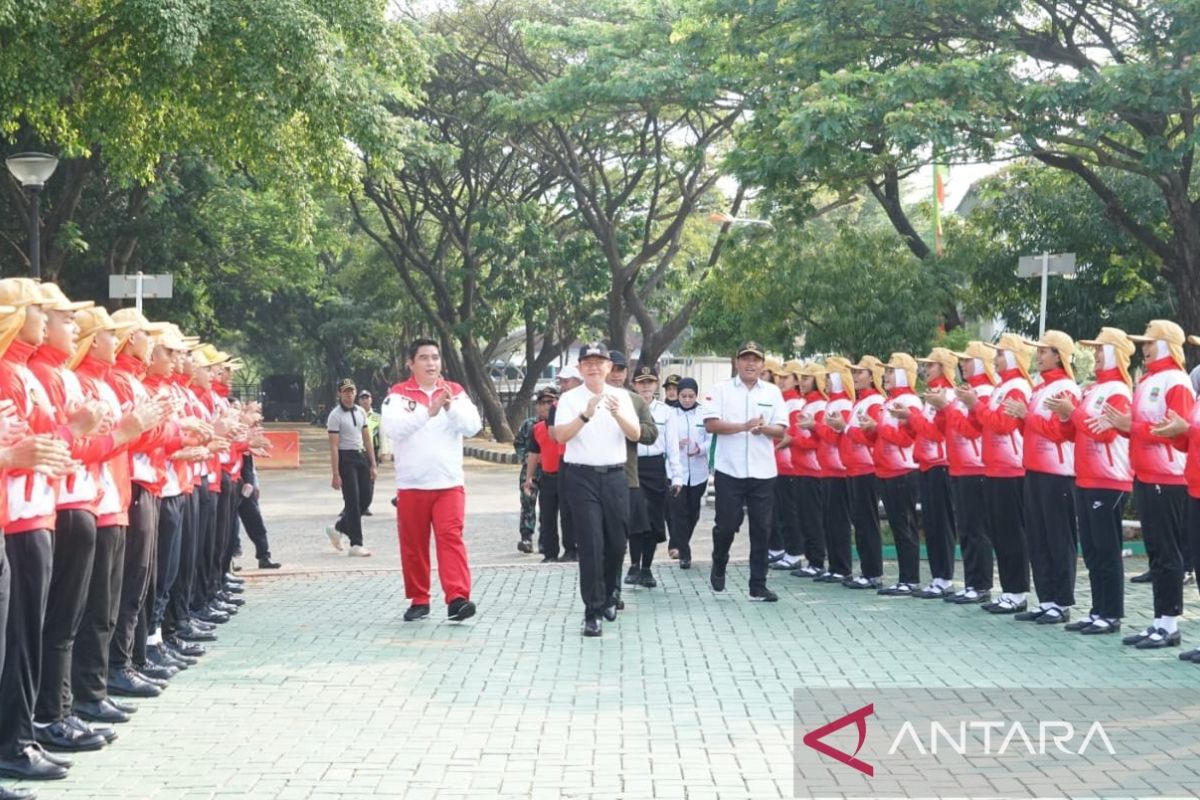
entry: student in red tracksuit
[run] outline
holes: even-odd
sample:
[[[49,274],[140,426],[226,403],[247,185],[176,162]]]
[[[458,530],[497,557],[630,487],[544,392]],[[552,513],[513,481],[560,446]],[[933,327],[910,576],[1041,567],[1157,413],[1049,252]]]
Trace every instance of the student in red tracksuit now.
[[[1130,459],[1134,474],[1133,495],[1150,563],[1155,617],[1146,629],[1123,638],[1123,643],[1142,649],[1155,649],[1181,645],[1178,618],[1182,614],[1186,543],[1184,533],[1184,517],[1188,495],[1185,468],[1186,457],[1174,447],[1170,440],[1153,432],[1169,419],[1172,412],[1181,419],[1190,419],[1195,401],[1193,389],[1184,367],[1183,347],[1185,334],[1176,323],[1165,320],[1154,320],[1148,325],[1145,335],[1128,337],[1141,345],[1146,370],[1136,387],[1130,413],[1123,413],[1109,405],[1104,408],[1104,422],[1129,436]]]
[[[1049,400],[1066,397],[1077,403],[1081,395],[1070,365],[1075,343],[1062,331],[1047,330],[1040,341],[1025,341],[1028,346],[1035,347],[1038,381],[1028,402],[1009,401],[1005,403],[1005,413],[1021,421],[1023,436],[1023,463],[1026,469],[1025,487],[1026,533],[1034,584],[1039,600],[1039,607],[1014,614],[1014,619],[1042,624],[1061,624],[1069,621],[1071,608],[1075,601],[1074,592],[1078,546],[1073,489],[1075,481],[1074,442],[1056,423]]]
[[[1092,600],[1091,610],[1087,616],[1065,626],[1066,630],[1090,635],[1114,633],[1120,630],[1123,615],[1122,516],[1133,481],[1128,440],[1106,424],[1100,424],[1105,407],[1110,405],[1123,414],[1128,413],[1132,402],[1131,382],[1128,371],[1129,361],[1136,347],[1122,330],[1105,327],[1095,340],[1081,340],[1079,344],[1093,347],[1096,367],[1095,382],[1087,387],[1078,401],[1068,394],[1047,400],[1062,434],[1074,440],[1076,513],[1084,561],[1088,569]]]
[[[826,539],[824,520],[826,506],[824,474],[818,454],[820,440],[814,430],[818,418],[823,419],[827,400],[824,392],[826,373],[822,365],[811,364],[797,364],[799,398],[794,400],[789,415],[789,432],[792,464],[796,474],[796,492],[797,520],[803,539],[806,564],[796,567],[791,574],[797,577],[817,577],[825,573]]]
[[[814,582],[842,583],[852,577],[851,527],[852,523],[850,479],[842,459],[840,446],[844,424],[853,408],[855,399],[853,379],[849,360],[839,356],[826,358],[825,365],[828,397],[824,409],[811,416],[807,415],[797,423],[801,428],[811,425],[820,443],[817,450],[824,485],[826,549],[829,557],[828,569],[815,578]]]
[[[944,599],[952,594],[954,573],[956,532],[948,465],[946,422],[946,410],[926,401],[918,413],[912,413],[905,407],[894,408],[891,413],[905,423],[914,436],[913,454],[919,470],[918,475],[922,524],[932,580],[914,595],[922,599]],[[952,377],[956,372],[957,358],[947,348],[933,348],[929,357],[915,360],[923,366],[928,393],[942,394],[953,389]]]
[[[856,396],[855,404],[846,417],[826,413],[826,425],[840,433],[839,451],[849,479],[851,511],[860,563],[860,575],[845,580],[844,586],[855,589],[882,589],[882,547],[878,508],[878,490],[875,464],[871,449],[872,441],[862,427],[864,420],[870,419],[878,424],[884,399],[881,393],[883,365],[875,356],[865,355],[851,368]]]
[[[779,533],[785,550],[783,557],[771,562],[771,568],[791,571],[801,566],[805,549],[805,541],[800,525],[799,515],[798,482],[799,473],[794,464],[790,439],[786,437],[774,443],[777,477],[774,487],[775,500],[773,525]],[[775,376],[775,382],[782,394],[789,418],[802,401],[798,390],[800,362],[792,360],[778,367]]]
[[[948,602],[964,605],[990,602],[993,582],[993,550],[990,515],[987,509],[987,481],[983,456],[983,429],[955,389],[931,389],[924,394],[926,404],[940,409],[946,437],[951,488],[954,500],[954,515],[962,546],[964,585],[962,589],[944,598]],[[953,353],[967,388],[979,399],[989,398],[995,386],[991,352],[981,341],[971,341],[965,351]]]
[[[1018,420],[1005,412],[1005,401],[1027,403],[1032,391],[1025,364],[1031,350],[1017,335],[1005,333],[996,345],[985,345],[994,352],[994,368],[999,374],[999,384],[985,401],[972,388],[957,387],[956,394],[971,410],[972,415],[983,431],[983,458],[985,467],[987,506],[991,521],[992,541],[997,562],[1002,592],[1001,597],[981,606],[984,610],[998,614],[1014,614],[1027,610],[1026,594],[1029,589],[1029,565],[1024,528],[1023,486],[1025,470],[1023,462],[1023,440]]]
[[[867,419],[863,421],[864,431],[872,441],[872,451],[880,490],[897,551],[899,574],[896,582],[879,590],[880,595],[910,597],[918,590],[920,566],[919,535],[916,507],[918,491],[917,465],[913,455],[915,436],[894,411],[899,410],[906,415],[919,414],[923,404],[913,389],[916,383],[917,363],[908,353],[893,353],[885,367],[883,382],[887,396],[878,420]]]

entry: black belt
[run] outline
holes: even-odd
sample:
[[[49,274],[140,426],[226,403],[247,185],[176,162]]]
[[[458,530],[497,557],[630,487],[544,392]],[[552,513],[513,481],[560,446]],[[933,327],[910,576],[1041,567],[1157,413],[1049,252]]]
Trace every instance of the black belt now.
[[[589,465],[567,462],[567,466],[575,468],[584,469],[603,474],[613,471],[625,469],[625,464],[605,465]]]

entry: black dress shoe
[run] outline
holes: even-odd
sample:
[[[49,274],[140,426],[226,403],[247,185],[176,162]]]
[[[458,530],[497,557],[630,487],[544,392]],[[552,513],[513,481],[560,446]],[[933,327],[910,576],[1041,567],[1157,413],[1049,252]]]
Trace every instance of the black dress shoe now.
[[[63,752],[80,752],[97,750],[103,748],[106,744],[104,737],[96,733],[87,733],[70,725],[64,719],[48,724],[34,723],[34,736],[36,741],[46,749]]]
[[[1148,569],[1147,571],[1135,576],[1130,579],[1130,583],[1148,583],[1152,582],[1152,574]]]
[[[556,556],[545,555],[542,559],[540,563],[555,563],[559,561],[559,558]]]
[[[758,602],[777,602],[779,598],[776,594],[764,587],[750,590],[749,597],[751,601]]]
[[[681,557],[679,560],[679,568],[686,570],[691,568],[692,563],[690,557]]]
[[[1183,586],[1188,586],[1194,584],[1196,581],[1195,574],[1190,571],[1184,574]]]
[[[641,569],[636,566],[631,566],[624,578],[623,583],[627,585],[638,585],[640,581]]]
[[[177,671],[181,671],[187,668],[188,664],[183,661],[178,659],[163,645],[149,645],[146,649],[147,662],[156,666],[174,669]]]
[[[137,671],[144,677],[165,683],[176,676],[180,670],[175,667],[167,666],[149,662]]]
[[[186,662],[189,666],[197,663],[197,659],[207,653],[203,645],[193,642],[186,642],[176,636],[173,636],[165,640],[164,645],[173,658]]]
[[[66,717],[64,721],[70,726],[81,733],[87,735],[98,735],[102,737],[106,743],[111,744],[118,736],[117,732],[114,728],[107,726],[94,726],[90,725],[75,714]]]
[[[1128,635],[1122,638],[1122,644],[1131,646],[1136,645],[1153,634],[1156,630],[1152,627],[1149,627],[1136,633]]]
[[[103,702],[124,713],[130,715],[135,714],[138,710],[138,706],[133,703],[113,697],[107,697]]]
[[[222,591],[232,595],[239,595],[244,594],[245,590],[242,584],[225,583],[222,588]],[[277,568],[281,565],[277,565],[273,568]]]
[[[403,621],[415,621],[429,616],[430,608],[429,604],[413,604],[406,611],[403,616]]]
[[[160,696],[163,691],[158,686],[146,681],[131,668],[127,668],[122,671],[110,674],[108,680],[108,690],[111,695],[148,698]]]
[[[35,742],[27,746],[33,749],[45,760],[54,765],[63,767],[70,770],[74,765],[73,760],[65,755],[52,753],[46,750],[39,744]]]
[[[599,619],[591,618],[585,620],[582,630],[582,635],[586,637],[600,637],[602,634],[602,627]]]
[[[1043,615],[1047,613],[1047,609],[1039,607],[1034,609],[1029,610],[1013,614],[1013,619],[1017,621],[1038,621]]]
[[[465,598],[458,598],[450,602],[448,609],[448,619],[452,621],[463,621],[475,615],[477,610],[475,604]]]
[[[1027,607],[1027,601],[1023,601],[1018,604],[1012,604],[1004,602],[997,602],[993,604],[982,607],[990,613],[1000,615],[1015,615],[1026,611]]]
[[[1177,630],[1169,634],[1165,629],[1159,628],[1154,633],[1140,641],[1135,645],[1136,649],[1158,649],[1177,646],[1181,645],[1181,633]]]
[[[245,581],[245,579],[230,573],[226,573],[223,577],[224,582],[230,582],[238,584],[243,584]]]
[[[531,539],[524,539],[519,540],[517,547],[518,551],[522,553],[533,553],[533,545]]]
[[[8,788],[0,787],[0,800],[35,800],[36,794],[31,790],[18,787]]]
[[[1070,618],[1070,609],[1062,609],[1052,608],[1036,620],[1036,624],[1041,625],[1049,625],[1066,623]]]
[[[155,686],[161,689],[166,689],[169,684],[169,680],[148,675],[144,672],[143,672],[141,667],[135,667],[135,672],[138,677],[145,682]]]
[[[559,558],[559,562],[578,562],[578,552],[575,550],[566,550]]]
[[[32,745],[27,745],[21,753],[14,757],[0,758],[0,776],[25,780],[55,780],[65,778],[68,773],[67,768],[49,760],[39,747]]]
[[[1101,625],[1094,623],[1090,623],[1078,632],[1084,635],[1101,635],[1118,633],[1121,629],[1121,623],[1118,621],[1114,621],[1106,625]]]
[[[611,603],[602,608],[602,614],[605,619],[611,622],[615,622],[618,615],[618,610],[615,603]]]
[[[246,602],[245,599],[222,592],[218,594],[218,599],[224,604],[233,606],[239,609],[244,606]]]
[[[1200,648],[1189,650],[1179,654],[1178,659],[1181,661],[1200,663],[1197,659],[1200,659]]]
[[[222,612],[216,611],[210,608],[204,608],[194,613],[196,618],[202,621],[222,624],[229,621],[230,616]]]
[[[1093,624],[1094,618],[1090,616],[1079,620],[1065,624],[1064,626],[1064,630],[1070,632],[1081,632],[1086,628]]]
[[[225,602],[215,598],[210,604],[209,609],[215,614],[224,614],[226,617],[226,622],[238,613],[239,609],[237,606]],[[214,620],[219,624],[224,624],[219,620]]]
[[[270,557],[258,559],[258,567],[261,569],[268,569],[272,570],[281,568],[282,565],[278,562],[272,561]]]
[[[217,637],[214,633],[191,626],[181,626],[176,632],[176,637],[186,643],[209,642],[216,641]],[[187,651],[180,651],[186,653]]]
[[[725,590],[726,580],[724,565],[719,565],[714,562],[711,568],[710,575],[710,583],[714,591],[721,592]]]
[[[131,718],[127,713],[121,711],[104,699],[99,701],[76,702],[73,708],[73,713],[83,719],[93,722],[112,724],[116,724],[129,722]]]
[[[649,568],[641,569],[639,584],[645,588],[654,588],[657,586],[657,582]]]
[[[619,611],[623,611],[625,608],[625,604],[621,596],[621,590],[617,589],[611,593],[609,605],[614,606]]]

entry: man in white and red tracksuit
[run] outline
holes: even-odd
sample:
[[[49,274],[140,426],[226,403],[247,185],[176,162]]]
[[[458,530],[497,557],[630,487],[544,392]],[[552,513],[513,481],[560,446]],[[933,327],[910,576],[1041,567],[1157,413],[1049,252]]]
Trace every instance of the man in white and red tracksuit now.
[[[401,557],[406,595],[412,604],[403,616],[406,622],[429,616],[430,592],[429,540],[431,527],[436,542],[440,579],[451,620],[462,621],[474,615],[476,608],[470,600],[471,579],[462,532],[464,523],[465,503],[462,445],[463,437],[475,434],[482,427],[479,413],[461,386],[443,379],[439,345],[432,339],[416,339],[408,348],[407,365],[412,377],[393,386],[381,409],[381,432],[393,445],[397,492],[397,516]]]
[[[1001,597],[981,606],[989,613],[1014,614],[1027,609],[1026,595],[1030,586],[1028,554],[1025,533],[1023,437],[1018,420],[1004,411],[1006,401],[1027,403],[1032,391],[1026,365],[1031,350],[1020,337],[1006,332],[996,345],[985,345],[996,354],[993,361],[1000,383],[985,401],[971,389],[958,388],[955,393],[971,410],[972,415],[983,430],[983,455],[989,516],[1002,593]]]
[[[1067,396],[1077,402],[1081,396],[1070,365],[1075,343],[1062,331],[1047,330],[1039,342],[1025,342],[1035,347],[1039,380],[1028,403],[1012,402],[1006,404],[1006,413],[1023,421],[1023,460],[1026,470],[1025,488],[1026,532],[1035,589],[1038,595],[1039,607],[1015,615],[1015,619],[1043,624],[1067,623],[1073,605],[1078,543],[1073,492],[1075,474],[1074,441],[1055,422],[1049,400]]]

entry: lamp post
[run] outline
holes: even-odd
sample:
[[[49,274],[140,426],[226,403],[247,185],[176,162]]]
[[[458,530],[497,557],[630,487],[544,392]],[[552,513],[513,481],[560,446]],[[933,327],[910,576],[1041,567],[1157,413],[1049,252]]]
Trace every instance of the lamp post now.
[[[29,243],[30,276],[36,280],[40,278],[40,192],[57,167],[58,159],[52,155],[36,152],[28,152],[12,155],[5,159],[8,170],[30,194]]]

